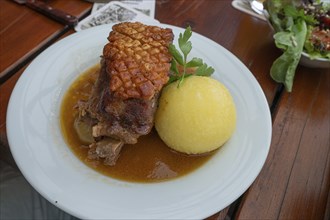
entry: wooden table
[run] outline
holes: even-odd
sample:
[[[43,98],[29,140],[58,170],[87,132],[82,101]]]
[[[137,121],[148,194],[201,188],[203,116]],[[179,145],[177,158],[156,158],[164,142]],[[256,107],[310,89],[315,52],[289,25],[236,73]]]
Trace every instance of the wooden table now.
[[[292,93],[287,93],[282,86],[274,82],[269,75],[269,70],[273,61],[280,55],[280,51],[273,45],[272,32],[267,24],[263,21],[240,12],[232,8],[231,1],[217,0],[157,0],[156,7],[156,19],[163,23],[184,27],[190,25],[193,30],[215,41],[236,55],[252,72],[261,86],[266,96],[272,114],[273,128],[272,142],[267,160],[260,174],[248,190],[237,200],[223,210],[208,218],[211,219],[330,219],[330,87],[330,74],[329,69],[314,69],[298,66]],[[0,94],[0,135],[2,149],[7,147],[5,118],[9,98],[15,84],[29,62],[49,46],[59,39],[73,33],[73,29],[56,22],[24,6],[18,5],[8,0],[1,0],[0,5],[0,23],[1,27],[0,36],[1,47],[0,58],[0,75],[1,79]],[[82,0],[54,0],[45,2],[51,5],[81,18],[89,14],[92,4]]]

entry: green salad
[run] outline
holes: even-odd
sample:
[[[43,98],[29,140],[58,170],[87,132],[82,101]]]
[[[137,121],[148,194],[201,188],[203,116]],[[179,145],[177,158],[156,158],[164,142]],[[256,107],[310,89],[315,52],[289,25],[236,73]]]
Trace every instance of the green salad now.
[[[330,61],[330,4],[328,3],[318,1],[306,0],[296,1],[298,0],[269,0],[264,3],[269,16],[269,20],[276,33],[274,35],[275,43],[277,47],[283,50],[283,54],[275,60],[271,68],[270,73],[272,78],[279,83],[283,83],[287,91],[291,92],[295,73],[303,51],[307,53],[311,59],[323,58]]]

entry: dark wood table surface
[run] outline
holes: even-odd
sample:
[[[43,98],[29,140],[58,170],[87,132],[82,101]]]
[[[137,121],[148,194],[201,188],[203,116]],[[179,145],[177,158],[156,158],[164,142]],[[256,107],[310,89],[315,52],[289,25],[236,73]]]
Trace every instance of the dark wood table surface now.
[[[229,0],[157,0],[155,17],[162,23],[183,27],[190,25],[194,31],[203,35],[215,41],[230,51],[242,61],[254,75],[261,86],[268,102],[272,117],[273,127],[272,140],[269,154],[261,172],[254,182],[242,196],[226,208],[211,216],[207,219],[330,219],[330,87],[330,69],[307,68],[300,65],[297,70],[293,89],[291,93],[286,92],[281,85],[274,82],[269,75],[269,70],[273,61],[280,55],[280,51],[275,47],[272,36],[273,34],[266,22],[242,13],[234,9]],[[16,4],[9,0],[0,0],[0,138],[2,147],[8,147],[6,135],[6,112],[10,96],[15,84],[26,67],[34,58],[49,46],[58,40],[75,32],[71,27],[63,25],[22,5]],[[82,0],[46,0],[47,4],[76,16],[81,19],[89,14],[93,4]]]

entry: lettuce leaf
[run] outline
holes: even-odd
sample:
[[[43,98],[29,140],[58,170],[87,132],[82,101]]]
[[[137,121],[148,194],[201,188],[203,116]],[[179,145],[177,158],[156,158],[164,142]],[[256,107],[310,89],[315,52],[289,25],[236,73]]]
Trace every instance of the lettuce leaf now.
[[[283,51],[282,55],[274,61],[270,71],[271,76],[276,82],[283,83],[287,91],[291,93],[296,69],[299,63],[304,46],[307,38],[308,30],[308,25],[314,24],[315,20],[312,16],[306,15],[302,9],[298,9],[296,1],[288,0],[268,0],[266,3],[266,8],[269,14],[269,20],[276,32],[274,36],[276,46]]]
[[[282,24],[282,20],[284,16],[282,12],[283,5],[281,0],[268,0],[267,2],[266,0],[265,7],[266,9],[269,14],[270,19],[269,21],[276,32],[281,31],[283,31]]]
[[[302,19],[300,19],[292,26],[290,31],[285,31],[277,32],[274,36],[276,46],[284,51],[284,53],[280,57],[275,60],[270,70],[270,75],[276,82],[283,83],[287,91],[291,93],[293,84],[296,69],[300,60],[306,37],[307,33],[307,27],[306,22]]]

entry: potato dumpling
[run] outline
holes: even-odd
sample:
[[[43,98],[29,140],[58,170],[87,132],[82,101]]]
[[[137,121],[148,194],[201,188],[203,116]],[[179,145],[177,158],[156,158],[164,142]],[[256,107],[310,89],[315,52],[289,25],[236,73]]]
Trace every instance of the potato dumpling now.
[[[155,127],[161,139],[171,148],[177,151],[189,154],[199,154],[208,152],[216,149],[222,146],[231,136],[235,130],[236,122],[236,111],[232,96],[224,85],[218,81],[209,77],[196,76],[192,76],[185,79],[178,89],[177,83],[173,83],[164,88],[161,95],[158,108],[155,119]]]

